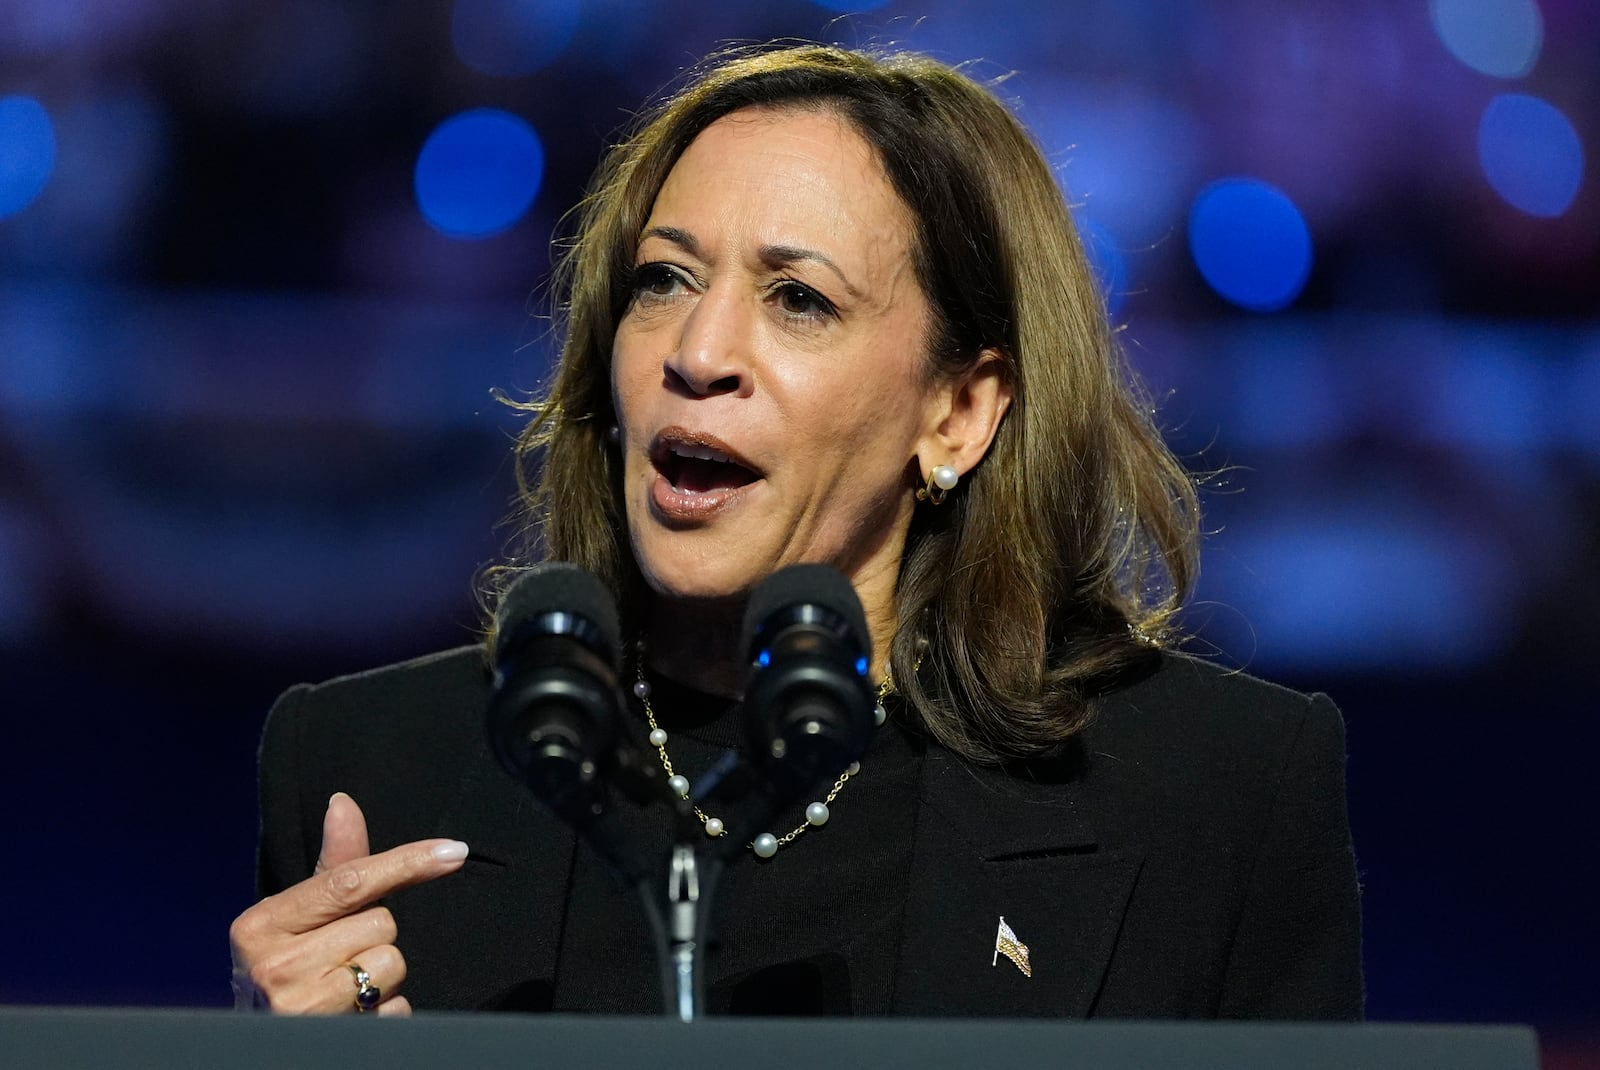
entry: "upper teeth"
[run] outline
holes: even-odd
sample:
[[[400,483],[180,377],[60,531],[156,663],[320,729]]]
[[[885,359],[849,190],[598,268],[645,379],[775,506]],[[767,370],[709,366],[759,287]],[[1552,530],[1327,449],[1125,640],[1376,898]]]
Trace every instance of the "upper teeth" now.
[[[706,460],[726,462],[730,460],[726,454],[707,446],[683,443],[676,443],[671,446],[671,452],[679,456]]]

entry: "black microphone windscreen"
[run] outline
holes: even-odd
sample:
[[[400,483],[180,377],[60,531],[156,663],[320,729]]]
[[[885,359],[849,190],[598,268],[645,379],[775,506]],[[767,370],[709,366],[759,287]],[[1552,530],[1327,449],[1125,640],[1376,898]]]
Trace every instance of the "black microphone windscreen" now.
[[[517,632],[522,624],[549,613],[565,613],[585,619],[596,628],[608,647],[607,655],[612,658],[620,648],[620,624],[614,601],[610,593],[598,579],[579,566],[566,562],[545,562],[532,567],[514,581],[502,597],[496,611],[496,656],[500,654],[499,645]]]
[[[826,609],[842,618],[852,630],[854,639],[864,653],[871,653],[871,640],[861,603],[851,583],[834,567],[822,564],[799,564],[781,569],[760,582],[753,591],[747,607],[742,631],[743,649],[750,651],[757,630],[769,617],[791,606],[812,605]]]

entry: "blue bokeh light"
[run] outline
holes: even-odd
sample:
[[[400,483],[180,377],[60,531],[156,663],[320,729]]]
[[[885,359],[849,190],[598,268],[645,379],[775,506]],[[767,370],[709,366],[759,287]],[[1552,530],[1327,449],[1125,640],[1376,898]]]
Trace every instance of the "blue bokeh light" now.
[[[55,167],[57,151],[55,131],[48,113],[36,99],[22,95],[0,96],[0,219],[5,219],[22,211],[38,197],[47,184]]]
[[[1536,0],[1431,0],[1430,13],[1435,30],[1445,46],[1460,62],[1481,73],[1495,77],[1518,78],[1530,73],[1538,58],[1543,41],[1543,22]]]
[[[452,17],[452,39],[457,55],[470,66],[486,74],[502,77],[517,77],[531,74],[553,62],[571,44],[579,24],[581,0],[456,0]]]
[[[1312,244],[1309,229],[1295,204],[1275,186],[1253,178],[1228,178],[1211,183],[1196,196],[1189,218],[1189,243],[1194,262],[1209,285],[1228,302],[1253,311],[1270,312],[1287,307],[1299,295],[1309,276],[1312,260]]]
[[[506,230],[525,215],[537,195],[543,175],[544,151],[534,128],[521,118],[499,109],[482,108],[466,111],[443,121],[430,135],[420,151],[413,176],[418,205],[430,225],[446,235],[459,238],[484,238]]]
[[[1582,145],[1574,126],[1560,109],[1537,97],[1524,94],[1501,94],[1490,101],[1480,120],[1478,134],[1479,162],[1491,187],[1512,206],[1535,217],[1552,218],[1563,214],[1571,205],[1581,187],[1585,163]]]

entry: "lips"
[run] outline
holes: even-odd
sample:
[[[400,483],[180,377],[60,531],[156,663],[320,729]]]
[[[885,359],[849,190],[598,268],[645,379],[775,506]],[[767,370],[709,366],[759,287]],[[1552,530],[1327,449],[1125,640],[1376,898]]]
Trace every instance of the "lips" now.
[[[761,473],[732,448],[713,435],[676,428],[667,428],[657,435],[651,450],[651,462],[675,491],[692,494],[738,489],[761,479]]]
[[[651,498],[655,511],[664,519],[684,522],[704,519],[735,502],[763,478],[764,473],[729,445],[712,434],[670,426],[658,433],[651,446],[649,457],[658,477],[653,481]]]

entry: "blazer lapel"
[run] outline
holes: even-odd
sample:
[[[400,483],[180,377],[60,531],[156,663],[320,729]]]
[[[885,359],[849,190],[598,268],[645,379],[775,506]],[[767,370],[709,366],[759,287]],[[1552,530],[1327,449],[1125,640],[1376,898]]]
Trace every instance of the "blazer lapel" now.
[[[1087,1016],[1102,982],[1143,856],[1138,850],[1099,851],[1087,812],[1089,808],[1081,780],[1042,784],[997,771],[977,769],[936,748],[930,748],[925,759],[910,884],[893,1003],[896,1014],[926,1016]],[[1027,950],[1032,976],[995,951],[1001,916]]]
[[[416,967],[428,967],[426,977],[414,968],[406,989],[417,993],[416,1005],[531,1010],[548,1009],[558,952],[575,834],[499,766],[482,731],[477,731],[467,748],[454,794],[442,810],[432,834],[466,841],[472,853],[460,871],[446,879],[409,890],[408,911],[427,919],[409,930],[402,919],[402,936],[429,943],[418,947]],[[414,952],[403,947],[410,962]]]

